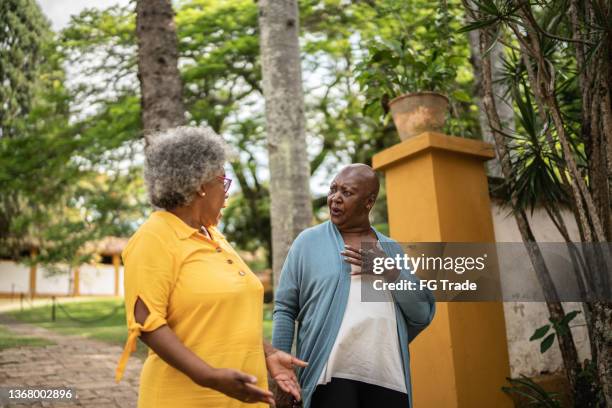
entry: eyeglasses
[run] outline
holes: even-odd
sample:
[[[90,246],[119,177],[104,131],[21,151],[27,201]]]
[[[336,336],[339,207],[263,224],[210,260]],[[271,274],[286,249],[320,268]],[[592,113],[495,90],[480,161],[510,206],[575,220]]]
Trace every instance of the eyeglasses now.
[[[224,188],[224,192],[227,193],[231,185],[232,181],[232,179],[222,176],[215,177],[223,181]]]

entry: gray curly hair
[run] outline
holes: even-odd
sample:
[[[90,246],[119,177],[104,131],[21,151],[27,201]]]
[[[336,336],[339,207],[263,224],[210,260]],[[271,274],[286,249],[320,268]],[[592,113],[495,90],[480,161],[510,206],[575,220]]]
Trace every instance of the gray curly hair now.
[[[205,182],[211,179],[215,173],[222,170],[228,154],[228,147],[224,140],[211,129],[202,127],[177,127],[163,131],[152,137],[146,152],[145,169],[145,182],[147,186],[151,203],[158,208],[171,209],[189,204],[193,199],[199,187]]]

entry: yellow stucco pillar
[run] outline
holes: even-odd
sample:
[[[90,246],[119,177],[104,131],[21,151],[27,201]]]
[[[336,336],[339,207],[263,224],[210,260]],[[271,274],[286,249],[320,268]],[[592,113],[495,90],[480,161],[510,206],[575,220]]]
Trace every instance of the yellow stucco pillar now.
[[[112,259],[113,264],[114,268],[114,295],[117,296],[119,295],[120,267],[120,255],[118,254],[113,254]]]
[[[389,148],[373,156],[373,168],[385,172],[390,236],[400,242],[495,242],[488,187],[484,163],[495,156],[493,146],[487,143],[430,132],[426,132]],[[410,344],[414,408],[497,408],[512,407],[512,401],[500,390],[510,373],[503,307],[502,302],[438,302],[435,320]]]

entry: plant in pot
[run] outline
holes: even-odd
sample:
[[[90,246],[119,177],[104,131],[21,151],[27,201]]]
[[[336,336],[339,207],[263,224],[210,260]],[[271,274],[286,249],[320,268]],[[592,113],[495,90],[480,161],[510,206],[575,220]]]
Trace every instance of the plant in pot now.
[[[448,58],[441,52],[441,48],[436,46],[428,47],[418,51],[411,47],[405,37],[398,40],[372,42],[368,47],[368,57],[356,66],[358,83],[365,96],[364,113],[369,116],[387,118],[389,111],[402,141],[427,131],[442,132],[448,111],[449,99],[443,94],[447,89],[447,85],[455,76],[455,71],[447,62]]]

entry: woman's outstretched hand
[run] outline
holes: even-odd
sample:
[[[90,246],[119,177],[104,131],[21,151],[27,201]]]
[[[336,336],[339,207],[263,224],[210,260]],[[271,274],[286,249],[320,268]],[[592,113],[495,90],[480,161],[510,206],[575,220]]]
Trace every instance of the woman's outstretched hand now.
[[[222,368],[218,369],[213,369],[206,380],[202,385],[216,390],[232,398],[248,403],[255,403],[262,402],[274,407],[275,403],[273,395],[269,390],[265,390],[256,386],[257,379],[253,376],[233,369]]]
[[[301,401],[301,390],[293,367],[306,367],[308,363],[280,350],[276,349],[267,355],[266,360],[267,367],[271,377],[278,385],[281,390],[292,395],[297,401]]]

